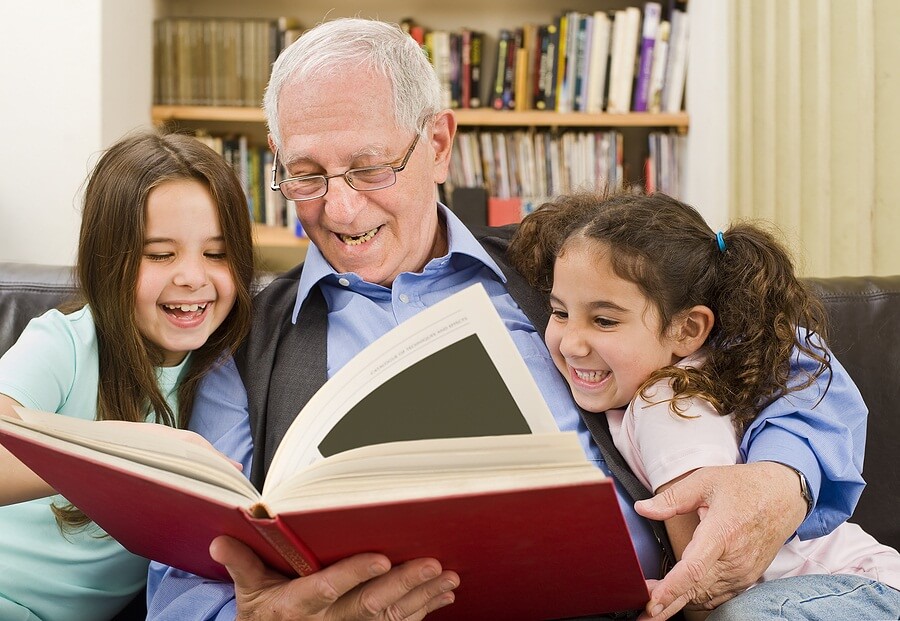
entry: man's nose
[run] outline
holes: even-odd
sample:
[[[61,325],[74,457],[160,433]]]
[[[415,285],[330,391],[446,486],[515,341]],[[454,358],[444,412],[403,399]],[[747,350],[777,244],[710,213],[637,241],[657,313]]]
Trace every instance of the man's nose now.
[[[338,224],[348,225],[353,223],[361,211],[365,208],[366,200],[364,193],[353,189],[343,176],[330,178],[328,191],[324,198],[326,213],[330,220]]]

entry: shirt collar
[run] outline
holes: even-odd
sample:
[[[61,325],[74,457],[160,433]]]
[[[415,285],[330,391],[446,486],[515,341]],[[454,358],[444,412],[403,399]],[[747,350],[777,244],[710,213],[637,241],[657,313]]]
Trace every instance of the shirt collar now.
[[[446,223],[449,252],[447,257],[454,255],[466,255],[479,261],[494,272],[501,281],[505,283],[507,279],[500,268],[468,229],[451,210],[441,203],[437,203],[437,208],[443,217],[442,221]],[[323,281],[337,282],[340,277],[348,275],[336,272],[314,244],[310,243],[307,250],[291,321],[296,322],[302,305],[313,287]],[[441,260],[446,257],[439,257],[431,261]]]

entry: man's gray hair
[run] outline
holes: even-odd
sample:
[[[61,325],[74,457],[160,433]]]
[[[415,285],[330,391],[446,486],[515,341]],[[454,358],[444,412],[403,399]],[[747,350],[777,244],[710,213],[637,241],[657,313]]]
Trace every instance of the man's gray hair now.
[[[395,121],[399,128],[419,132],[423,121],[441,110],[441,89],[436,74],[423,49],[397,25],[373,20],[354,18],[341,18],[322,23],[304,33],[301,37],[281,53],[273,66],[271,77],[264,96],[263,105],[269,130],[277,147],[282,146],[278,116],[278,100],[282,87],[297,82],[302,82],[309,87],[322,78],[338,75],[361,66],[389,79],[393,92]],[[348,82],[347,89],[353,89],[354,85]]]

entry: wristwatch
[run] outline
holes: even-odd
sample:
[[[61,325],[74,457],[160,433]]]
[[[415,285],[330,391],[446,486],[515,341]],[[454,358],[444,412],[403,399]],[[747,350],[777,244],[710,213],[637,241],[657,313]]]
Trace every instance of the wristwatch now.
[[[813,500],[805,474],[793,466],[780,462],[773,461],[773,463],[777,463],[786,467],[795,472],[799,478],[800,486],[800,493],[801,497],[806,503],[806,511],[805,518],[809,516],[813,508]]]
[[[813,501],[805,475],[799,470],[790,466],[787,467],[791,468],[798,475],[800,483],[801,492],[801,496],[806,503],[807,508],[806,511],[806,517],[808,517],[813,507]]]

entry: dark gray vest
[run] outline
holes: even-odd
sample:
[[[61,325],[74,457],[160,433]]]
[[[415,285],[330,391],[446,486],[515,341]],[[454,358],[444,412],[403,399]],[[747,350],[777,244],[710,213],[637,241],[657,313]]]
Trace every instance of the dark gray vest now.
[[[327,379],[327,306],[319,288],[314,286],[302,307],[296,325],[290,321],[295,302],[298,283],[302,269],[302,264],[275,280],[254,298],[253,321],[250,336],[236,355],[236,362],[247,391],[250,422],[254,447],[251,480],[260,490],[277,447],[296,415]],[[473,229],[474,235],[508,278],[507,290],[541,335],[545,331],[549,317],[549,307],[545,297],[529,286],[522,276],[509,265],[505,255],[513,227]],[[635,501],[652,495],[634,476],[613,443],[605,417],[583,411],[581,415],[617,481]],[[672,558],[664,526],[658,522],[650,522],[667,558]]]

